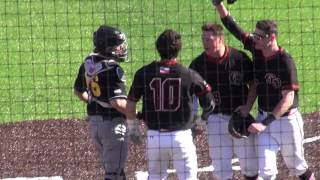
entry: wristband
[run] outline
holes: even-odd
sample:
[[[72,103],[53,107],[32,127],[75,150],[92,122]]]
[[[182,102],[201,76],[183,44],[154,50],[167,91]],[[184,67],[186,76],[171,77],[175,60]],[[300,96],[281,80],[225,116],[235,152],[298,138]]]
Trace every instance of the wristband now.
[[[266,126],[270,125],[275,119],[276,121],[276,118],[272,113],[268,115],[261,123]]]

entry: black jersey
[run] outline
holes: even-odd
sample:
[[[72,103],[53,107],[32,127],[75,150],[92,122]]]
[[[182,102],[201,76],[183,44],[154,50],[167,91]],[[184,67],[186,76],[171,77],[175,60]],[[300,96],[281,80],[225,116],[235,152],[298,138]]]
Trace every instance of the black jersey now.
[[[106,60],[104,56],[100,56],[97,54],[90,54],[81,65],[79,69],[78,75],[75,81],[74,85],[74,89],[79,92],[83,92],[87,91],[98,101],[94,101],[87,105],[87,111],[88,115],[102,115],[112,117],[124,117],[124,115],[113,108],[108,104],[110,100],[118,98],[126,98],[126,94],[124,80],[124,73],[121,67],[113,60]]]
[[[210,95],[210,86],[203,80],[199,74],[192,70],[184,67],[175,61],[163,61],[159,62],[155,61],[143,67],[136,72],[132,85],[129,92],[128,99],[137,102],[142,96],[143,104],[142,111],[143,117],[149,129],[155,130],[166,129],[173,131],[191,128],[192,122],[192,95],[195,94],[199,96],[203,96]],[[205,100],[211,101],[210,96]]]
[[[215,103],[214,113],[231,114],[237,107],[246,103],[246,99],[248,94],[248,83],[253,81],[253,66],[251,61],[249,57],[243,52],[230,47],[226,47],[225,54],[221,58],[217,59],[213,59],[207,56],[204,52],[199,56],[193,60],[193,61],[190,65],[190,67],[199,73],[212,87],[212,92]]]
[[[293,104],[289,109],[298,107],[298,94],[299,86],[297,76],[297,72],[296,67],[292,58],[283,48],[280,48],[278,52],[271,57],[268,58],[264,58],[261,51],[257,50],[253,51],[254,65],[255,78],[257,83],[257,87],[258,105],[259,109],[270,112],[275,108],[282,98],[282,90],[294,90],[295,94]],[[248,39],[245,43],[254,42]],[[245,46],[249,46],[248,44]]]
[[[222,21],[226,28],[240,40],[241,40],[244,45],[245,49],[251,51],[254,65],[254,71],[256,82],[258,83],[257,88],[258,104],[259,108],[265,111],[272,111],[280,101],[282,98],[282,90],[292,90],[295,92],[293,104],[289,109],[298,107],[298,95],[299,85],[297,77],[297,72],[295,64],[292,58],[289,54],[285,52],[283,48],[280,48],[278,52],[273,56],[266,59],[263,55],[261,50],[256,49],[253,38],[250,34],[243,31],[237,24],[231,16],[226,16],[228,17],[222,18]]]

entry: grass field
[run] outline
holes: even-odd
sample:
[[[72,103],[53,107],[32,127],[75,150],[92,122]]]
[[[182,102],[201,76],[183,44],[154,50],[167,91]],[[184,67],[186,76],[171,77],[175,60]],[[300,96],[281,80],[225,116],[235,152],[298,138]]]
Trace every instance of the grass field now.
[[[181,32],[183,39],[183,49],[180,55],[181,62],[186,65],[202,51],[200,35],[200,26],[207,21],[220,22],[220,21],[209,0],[92,0],[88,1],[76,0],[0,0],[0,91],[0,123],[27,120],[61,118],[82,118],[85,114],[85,105],[76,99],[73,93],[73,82],[76,76],[79,66],[83,59],[92,49],[92,32],[101,24],[105,23],[117,26],[127,34],[130,49],[129,62],[124,63],[123,66],[127,74],[127,86],[130,86],[133,74],[139,67],[152,61],[158,59],[154,46],[155,39],[165,28],[171,28]],[[300,110],[304,113],[318,111],[320,107],[320,29],[320,0],[239,0],[236,4],[228,6],[234,16],[244,29],[252,31],[257,19],[275,19],[279,24],[279,43],[295,58],[301,87],[300,94]],[[240,43],[227,33],[227,41],[230,45],[241,48]]]

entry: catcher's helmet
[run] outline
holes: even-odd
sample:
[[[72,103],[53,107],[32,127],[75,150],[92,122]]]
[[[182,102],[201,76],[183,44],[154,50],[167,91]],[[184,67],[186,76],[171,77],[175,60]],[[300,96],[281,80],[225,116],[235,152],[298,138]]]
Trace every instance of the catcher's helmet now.
[[[245,138],[249,136],[250,134],[251,133],[247,130],[250,125],[255,122],[255,121],[252,115],[248,114],[248,116],[247,117],[243,117],[240,115],[240,111],[236,110],[237,111],[234,111],[229,121],[228,128],[229,134],[236,138]]]
[[[95,48],[95,52],[98,52],[109,57],[115,58],[114,60],[120,61],[124,61],[127,57],[127,43],[125,34],[120,31],[119,29],[109,26],[105,25],[101,25],[96,32],[93,33],[93,41]]]

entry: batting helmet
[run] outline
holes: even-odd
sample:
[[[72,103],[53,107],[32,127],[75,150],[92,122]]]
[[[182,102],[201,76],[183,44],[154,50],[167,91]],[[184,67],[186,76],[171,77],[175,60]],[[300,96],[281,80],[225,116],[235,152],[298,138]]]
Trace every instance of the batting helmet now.
[[[113,60],[120,61],[124,61],[127,57],[127,42],[125,34],[123,33],[118,29],[110,26],[104,25],[103,25],[99,27],[97,31],[93,33],[93,41],[95,48],[95,52],[98,52],[109,57],[116,58]]]
[[[228,124],[228,130],[230,134],[231,135],[236,138],[245,138],[249,136],[250,134],[251,133],[247,130],[250,125],[255,122],[255,121],[252,115],[248,114],[248,116],[246,117],[242,117],[240,113],[240,111],[234,111]]]

